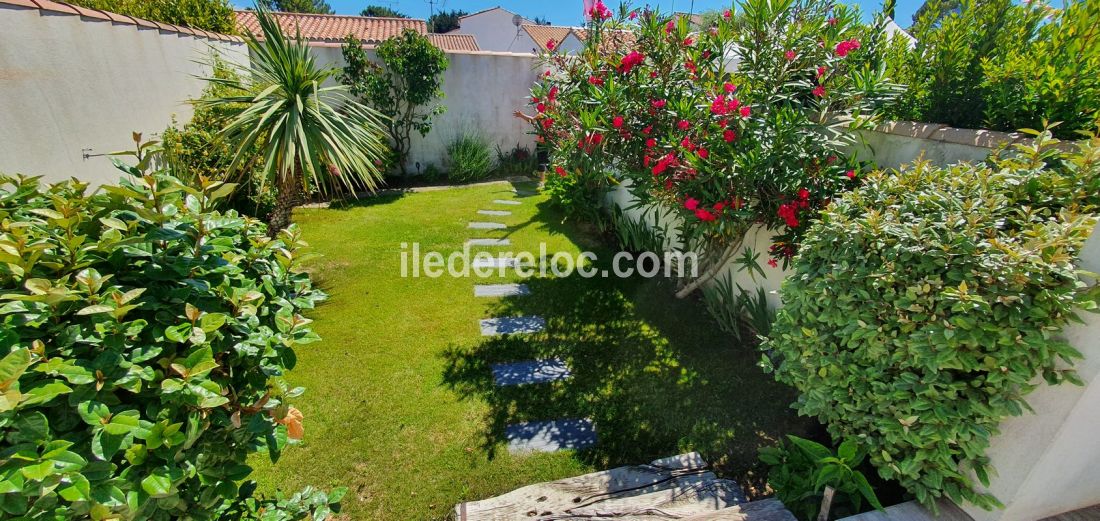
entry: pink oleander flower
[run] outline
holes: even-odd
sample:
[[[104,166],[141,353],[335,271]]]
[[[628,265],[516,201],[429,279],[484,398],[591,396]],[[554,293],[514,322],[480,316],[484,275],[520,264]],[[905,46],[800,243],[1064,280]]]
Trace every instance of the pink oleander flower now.
[[[750,107],[746,105],[740,108],[740,115],[743,117],[748,117],[751,115],[751,111]]]
[[[624,118],[621,116],[618,116],[614,117],[612,122],[612,126],[617,129],[621,129],[623,127],[624,123]]]
[[[732,130],[727,129],[723,133],[723,139],[728,143],[733,142],[736,138],[736,133]]]
[[[817,85],[813,90],[812,92],[814,96],[819,97],[823,97],[827,94],[823,86],[819,85]]]
[[[699,205],[699,201],[691,197],[687,197],[684,203],[684,207],[688,210],[693,211],[697,209]]]
[[[678,129],[682,131],[686,131],[689,130],[691,125],[689,121],[685,120],[680,120],[677,125]]]
[[[787,50],[785,53],[785,57],[787,61],[794,61],[797,55],[795,51],[793,50]]]

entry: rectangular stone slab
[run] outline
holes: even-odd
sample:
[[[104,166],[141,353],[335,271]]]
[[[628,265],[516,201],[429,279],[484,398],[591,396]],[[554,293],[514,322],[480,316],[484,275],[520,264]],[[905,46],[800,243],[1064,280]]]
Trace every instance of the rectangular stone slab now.
[[[490,258],[478,257],[474,257],[471,266],[476,269],[479,268],[498,268],[502,267],[509,268],[513,268],[517,266],[517,260],[513,257],[494,257]]]
[[[478,210],[477,213],[481,215],[496,216],[508,216],[512,215],[512,212],[503,210]]]
[[[545,319],[535,316],[524,316],[522,317],[508,317],[484,319],[480,320],[481,334],[484,336],[492,336],[506,334],[527,334],[540,332],[545,329]]]
[[[522,203],[518,201],[497,199],[493,201],[493,203],[505,205],[521,205]]]
[[[466,241],[466,245],[471,246],[510,246],[510,239],[477,238],[479,239],[470,239]]]
[[[505,431],[505,438],[508,442],[508,450],[513,453],[532,452],[552,452],[562,450],[587,448],[596,444],[597,440],[595,429],[592,421],[587,419],[563,419],[559,420],[536,422],[526,422],[508,426]]]
[[[508,226],[502,223],[488,222],[471,222],[467,225],[469,229],[504,229]]]
[[[524,284],[484,284],[484,285],[474,285],[474,293],[475,297],[495,297],[524,296],[530,294],[529,288]]]
[[[569,378],[571,373],[564,361],[556,358],[543,360],[532,360],[512,363],[496,364],[492,368],[495,383],[499,386],[507,386],[544,383]]]

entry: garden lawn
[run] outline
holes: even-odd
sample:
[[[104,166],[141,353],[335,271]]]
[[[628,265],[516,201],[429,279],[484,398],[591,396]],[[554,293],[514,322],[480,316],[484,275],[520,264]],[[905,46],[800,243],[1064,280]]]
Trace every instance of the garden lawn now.
[[[759,354],[722,333],[698,300],[675,300],[671,281],[638,279],[537,278],[528,281],[532,296],[491,299],[473,297],[474,278],[401,278],[401,243],[420,242],[421,251],[457,252],[469,237],[509,237],[514,245],[473,251],[533,251],[546,242],[548,253],[595,251],[606,266],[613,253],[601,240],[562,223],[543,196],[516,196],[512,185],[502,184],[382,196],[340,208],[298,210],[294,218],[319,257],[309,264],[316,282],[332,297],[310,315],[323,341],[298,350],[298,363],[288,379],[308,391],[294,402],[305,414],[305,442],[288,449],[276,466],[257,456],[255,477],[263,489],[292,491],[306,485],[350,488],[342,509],[349,519],[421,520],[446,518],[457,502],[487,498],[530,484],[694,450],[702,453],[724,477],[736,478],[752,495],[761,493],[764,472],[756,463],[757,449],[788,433],[809,436],[815,425],[788,408],[795,395],[756,367]],[[591,417],[601,441],[586,451],[516,456],[506,451],[503,428],[518,421]],[[552,384],[496,389],[491,381],[491,363],[559,356],[572,366],[574,378]],[[547,332],[526,337],[481,338],[478,325],[480,318],[535,314],[547,318]],[[470,220],[505,222],[509,230],[468,230]],[[477,209],[510,209],[512,217],[478,216]],[[492,199],[517,199],[522,206],[493,205]],[[514,280],[514,275],[480,280],[483,284]]]

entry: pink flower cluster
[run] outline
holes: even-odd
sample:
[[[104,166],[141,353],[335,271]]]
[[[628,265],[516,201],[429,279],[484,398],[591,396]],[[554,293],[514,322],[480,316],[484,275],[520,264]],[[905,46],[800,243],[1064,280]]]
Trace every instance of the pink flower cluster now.
[[[857,39],[853,38],[838,43],[835,48],[835,52],[838,57],[844,58],[852,51],[860,48],[860,43]]]
[[[600,21],[612,18],[613,14],[612,13],[601,0],[596,0],[596,1],[592,8],[586,13],[590,19],[594,19]]]
[[[637,51],[632,51],[632,52],[624,56],[621,60],[619,68],[619,72],[625,75],[630,73],[635,67],[640,65],[644,62],[645,56]]]

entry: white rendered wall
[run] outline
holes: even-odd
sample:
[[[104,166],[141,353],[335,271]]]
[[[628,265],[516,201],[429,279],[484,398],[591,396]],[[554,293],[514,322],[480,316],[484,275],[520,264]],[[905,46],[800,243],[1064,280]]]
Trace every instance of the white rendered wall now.
[[[121,174],[105,156],[83,159],[82,149],[89,148],[96,154],[133,149],[132,132],[142,132],[146,140],[165,130],[174,114],[181,123],[189,121],[193,110],[185,101],[199,96],[204,88],[204,67],[194,62],[204,60],[214,51],[234,60],[244,59],[243,44],[29,8],[0,4],[0,173],[40,175],[50,182],[76,177],[95,185],[116,182]]]

